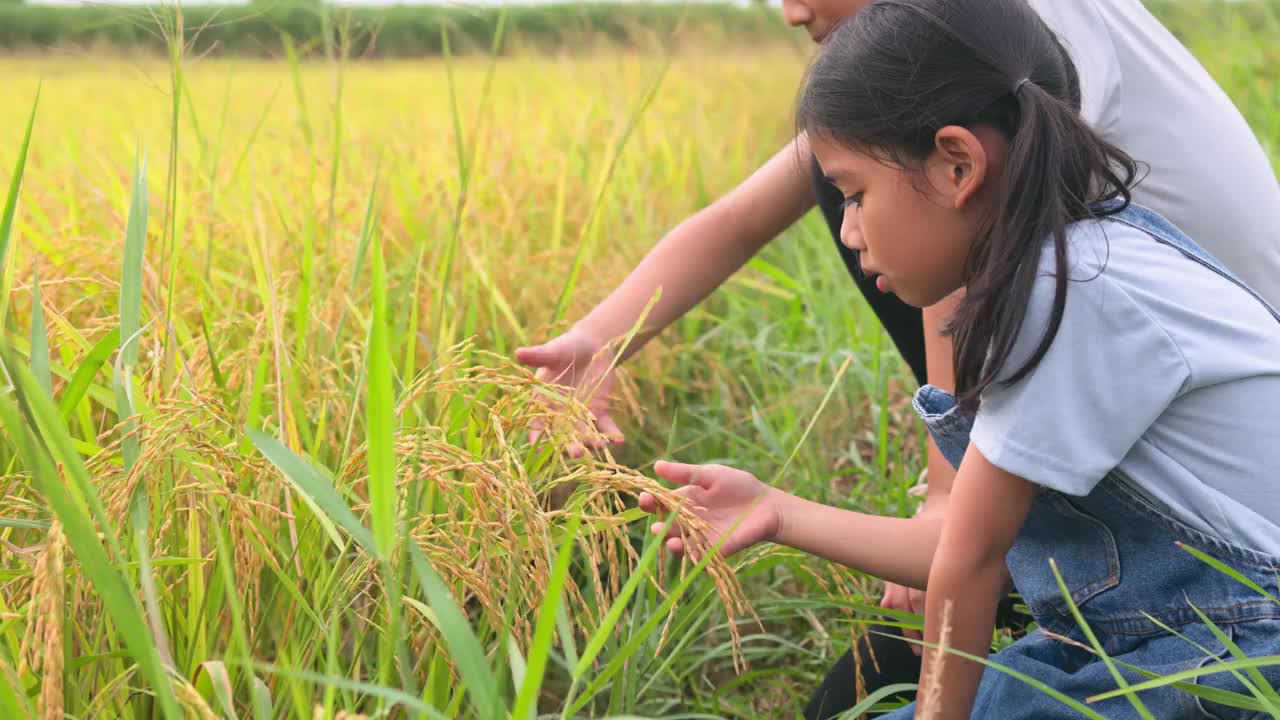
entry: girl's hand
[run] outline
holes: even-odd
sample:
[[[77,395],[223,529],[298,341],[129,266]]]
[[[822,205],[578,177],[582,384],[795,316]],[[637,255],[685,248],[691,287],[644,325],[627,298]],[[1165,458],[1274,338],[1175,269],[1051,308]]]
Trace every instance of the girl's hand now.
[[[711,545],[718,543],[725,534],[731,532],[720,549],[721,554],[727,557],[758,542],[774,540],[782,524],[779,501],[785,494],[766,485],[747,472],[719,465],[692,465],[660,461],[654,466],[658,476],[682,486],[675,493],[688,499],[696,512],[711,527],[711,533],[705,539]],[[658,522],[650,528],[655,535],[666,535],[666,549],[677,554],[685,553],[686,547],[680,526],[664,527],[664,523]],[[651,513],[663,511],[652,494],[642,493],[639,498],[640,508]]]
[[[610,368],[612,356],[605,351],[605,344],[575,328],[541,345],[516,349],[515,357],[519,362],[537,369],[536,376],[545,381],[563,386],[587,405],[599,431],[613,444],[621,444],[624,440],[622,432],[609,413],[609,409],[614,373]],[[604,446],[604,441],[588,432],[586,427],[579,425],[579,435],[585,438],[582,442],[575,441],[565,448],[570,457],[582,456],[585,447],[598,450]],[[529,430],[529,442],[536,442],[544,428],[534,427]]]

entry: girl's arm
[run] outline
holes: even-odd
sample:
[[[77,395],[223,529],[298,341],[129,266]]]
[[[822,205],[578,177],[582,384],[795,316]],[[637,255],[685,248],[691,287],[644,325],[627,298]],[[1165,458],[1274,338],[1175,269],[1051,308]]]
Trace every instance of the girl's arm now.
[[[773,541],[876,576],[899,585],[923,589],[930,578],[930,569],[943,525],[942,515],[924,515],[908,519],[865,514],[820,504],[775,490],[774,502],[779,516],[778,528]]]
[[[748,472],[720,465],[692,465],[658,460],[654,469],[659,476],[680,486],[676,491],[700,516],[711,531],[703,538],[711,545],[722,542],[721,550],[726,556],[759,542],[775,542],[909,586],[923,587],[929,576],[929,568],[942,526],[941,518],[901,519],[864,514],[818,504],[786,493],[762,482]],[[651,527],[654,534],[667,535],[666,548],[675,553],[686,551],[682,529],[658,522]],[[640,508],[651,513],[668,513],[651,493],[639,495]]]
[[[1036,486],[991,464],[976,447],[970,444],[955,480],[928,580],[925,638],[928,643],[939,644],[946,626],[947,646],[983,658],[989,652],[998,601],[1004,590],[1007,571],[1004,558],[1024,523],[1037,490]],[[937,650],[925,650],[916,717],[938,720],[968,720],[983,669],[982,665],[946,653],[939,659]]]

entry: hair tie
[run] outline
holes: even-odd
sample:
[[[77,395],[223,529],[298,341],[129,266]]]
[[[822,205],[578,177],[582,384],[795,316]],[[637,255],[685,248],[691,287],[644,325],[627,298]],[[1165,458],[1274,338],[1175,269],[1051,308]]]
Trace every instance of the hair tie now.
[[[1016,96],[1022,89],[1026,85],[1031,82],[1030,77],[1024,77],[1014,86],[1013,90],[1013,94]]]

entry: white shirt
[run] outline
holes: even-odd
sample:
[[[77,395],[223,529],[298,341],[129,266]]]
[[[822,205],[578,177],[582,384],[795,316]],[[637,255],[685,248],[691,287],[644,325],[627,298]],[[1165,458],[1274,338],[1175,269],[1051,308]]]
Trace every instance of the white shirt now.
[[[1239,111],[1198,61],[1136,0],[1029,0],[1045,21],[1060,37],[1074,60],[1080,77],[1084,118],[1103,136],[1149,168],[1149,173],[1135,189],[1134,200],[1161,213],[1276,306],[1280,308],[1280,185],[1261,146]]]

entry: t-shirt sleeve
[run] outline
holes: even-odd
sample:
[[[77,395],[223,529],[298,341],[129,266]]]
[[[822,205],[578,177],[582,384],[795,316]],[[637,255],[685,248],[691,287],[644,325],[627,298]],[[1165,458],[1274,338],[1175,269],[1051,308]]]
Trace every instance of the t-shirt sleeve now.
[[[1122,75],[1119,59],[1111,35],[1112,29],[1095,0],[1037,0],[1033,5],[1049,27],[1057,34],[1074,62],[1080,79],[1082,98],[1081,116],[1093,127],[1105,136],[1118,117],[1119,91]]]
[[[996,382],[983,393],[970,441],[995,466],[1039,485],[1077,496],[1087,495],[1125,456],[1177,396],[1190,378],[1189,367],[1174,340],[1127,293],[1109,281],[1103,263],[1070,269],[1063,318],[1055,338],[1036,368],[1014,384]],[[1052,311],[1055,283],[1048,246],[1024,321],[1002,376],[1006,378],[1022,367],[1039,345]]]

